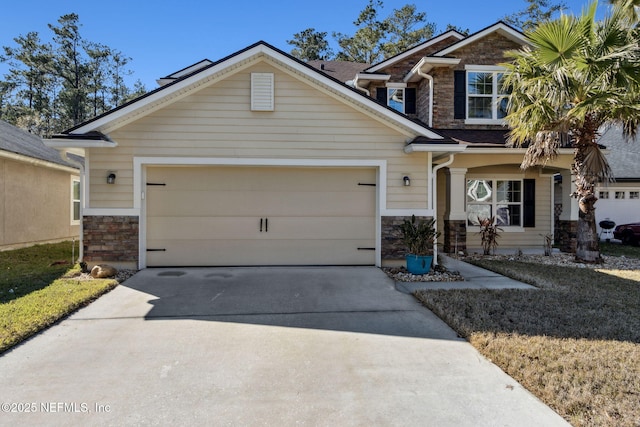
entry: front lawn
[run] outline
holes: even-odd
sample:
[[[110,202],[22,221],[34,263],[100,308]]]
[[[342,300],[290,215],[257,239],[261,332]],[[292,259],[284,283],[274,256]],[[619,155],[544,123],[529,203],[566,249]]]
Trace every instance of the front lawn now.
[[[111,279],[81,279],[79,266],[71,267],[72,249],[71,241],[56,244],[40,245],[29,248],[0,252],[0,327],[0,354],[8,349],[56,322],[116,286],[118,281]]]
[[[490,359],[575,426],[639,426],[640,419],[640,271],[636,270],[597,270],[575,266],[555,266],[501,259],[473,261],[480,266],[537,286],[539,290],[514,290],[492,291],[465,290],[447,291],[428,290],[416,292],[416,296],[428,307],[455,329],[485,356]]]

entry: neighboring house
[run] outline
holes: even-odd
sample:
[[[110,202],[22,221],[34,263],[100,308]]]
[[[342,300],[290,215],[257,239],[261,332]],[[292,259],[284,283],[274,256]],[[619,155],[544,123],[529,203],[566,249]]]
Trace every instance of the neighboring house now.
[[[80,177],[79,168],[75,164],[63,161],[58,151],[45,146],[40,138],[0,120],[0,250],[78,238],[80,226]]]
[[[553,174],[562,173],[570,179],[571,149],[562,149],[559,158],[544,167],[522,172],[519,167],[525,150],[505,147],[502,94],[497,90],[504,50],[517,48],[526,43],[522,34],[505,24],[498,23],[466,38],[452,30],[383,62],[355,72],[347,85],[343,75],[331,75],[333,64],[311,66],[261,41],[217,62],[205,60],[160,80],[161,87],[131,102],[53,137],[47,144],[63,150],[82,151],[86,157],[86,179],[84,183],[84,260],[89,264],[108,262],[121,266],[270,265],[379,265],[396,263],[405,255],[396,225],[413,215],[423,218],[436,217],[441,231],[440,247],[446,251],[479,249],[478,217],[495,216],[503,230],[500,248],[542,248],[544,235],[553,232]],[[578,212],[567,191],[561,224],[566,230],[562,246],[570,251]]]
[[[596,214],[598,226],[598,233],[603,234],[598,222],[608,218],[618,225],[633,222],[640,222],[640,143],[638,139],[626,141],[622,134],[622,129],[618,126],[613,126],[604,130],[598,142],[607,149],[606,156],[614,175],[615,181],[598,187],[597,195],[599,199],[596,205]]]

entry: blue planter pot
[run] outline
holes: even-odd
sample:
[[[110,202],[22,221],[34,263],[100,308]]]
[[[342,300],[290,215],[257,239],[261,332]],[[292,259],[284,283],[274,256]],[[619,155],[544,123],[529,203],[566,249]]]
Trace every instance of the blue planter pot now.
[[[405,255],[407,270],[411,273],[416,275],[420,275],[428,273],[431,269],[431,265],[433,260],[433,255],[419,256],[411,254]]]

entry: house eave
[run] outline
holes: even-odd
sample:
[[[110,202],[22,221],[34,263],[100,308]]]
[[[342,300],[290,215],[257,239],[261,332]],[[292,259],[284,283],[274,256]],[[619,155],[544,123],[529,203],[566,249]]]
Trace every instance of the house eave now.
[[[455,143],[444,143],[437,142],[433,143],[410,143],[404,146],[404,152],[407,154],[418,152],[427,152],[443,154],[454,154],[464,152],[467,148],[467,146]]]
[[[445,56],[450,54],[465,46],[475,42],[480,39],[490,34],[495,32],[517,43],[524,45],[530,44],[525,35],[521,32],[501,21],[497,23],[485,28],[446,48],[438,52],[434,53],[434,56]]]
[[[30,164],[36,166],[68,172],[74,174],[78,174],[78,169],[63,165],[32,157],[26,156],[21,154],[0,150],[0,158],[3,158],[24,163]]]
[[[43,139],[43,143],[47,146],[58,150],[81,156],[85,156],[85,149],[90,148],[114,148],[118,146],[117,142],[91,139],[71,138],[64,138]]]
[[[392,111],[354,89],[297,60],[289,55],[263,42],[258,43],[217,62],[199,69],[193,73],[155,90],[140,98],[77,126],[61,136],[72,134],[82,135],[97,131],[108,133],[173,101],[186,96],[204,85],[209,84],[244,65],[262,58],[308,78],[332,94],[385,121],[408,135],[422,135],[436,140],[443,138],[430,129],[415,123],[409,119]],[[70,147],[82,147],[86,148],[101,146],[89,141],[86,145],[70,142]],[[390,77],[382,74],[380,79],[387,79]],[[112,147],[116,145],[107,144],[103,147]]]
[[[461,60],[460,58],[425,57],[424,56],[407,74],[403,80],[406,83],[418,81],[424,78],[422,74],[429,73],[434,68],[453,68],[459,64]]]

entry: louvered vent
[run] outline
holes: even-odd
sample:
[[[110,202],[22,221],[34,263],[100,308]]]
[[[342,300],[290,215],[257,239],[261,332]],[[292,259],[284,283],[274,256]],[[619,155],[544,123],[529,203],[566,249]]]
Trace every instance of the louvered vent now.
[[[273,73],[251,73],[251,110],[256,111],[274,111],[274,77]]]

